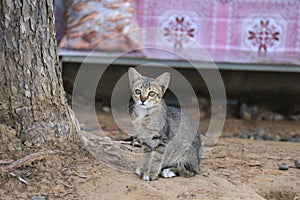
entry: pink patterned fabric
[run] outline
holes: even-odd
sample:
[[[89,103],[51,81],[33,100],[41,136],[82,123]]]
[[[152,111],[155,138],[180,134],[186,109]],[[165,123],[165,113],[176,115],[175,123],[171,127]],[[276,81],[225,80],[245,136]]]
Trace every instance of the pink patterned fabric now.
[[[167,0],[136,0],[138,22],[140,27],[160,27],[165,31],[161,37],[146,35],[148,43],[156,43],[177,49],[190,49],[190,39],[194,40],[209,52],[217,52],[213,57],[218,60],[223,61],[230,59],[239,62],[241,52],[245,55],[253,55],[254,53],[268,59],[271,53],[275,55],[281,53],[289,56],[297,55],[299,58],[300,46],[300,1],[290,0],[203,0],[179,0],[175,1]],[[226,51],[227,57],[220,55]]]
[[[174,48],[181,48],[190,40],[187,38],[195,38],[195,30],[197,29],[197,25],[187,16],[182,16],[172,15],[174,16],[170,16],[170,18],[162,24],[163,32],[164,30],[164,35],[163,39],[167,42],[169,42],[174,45]]]

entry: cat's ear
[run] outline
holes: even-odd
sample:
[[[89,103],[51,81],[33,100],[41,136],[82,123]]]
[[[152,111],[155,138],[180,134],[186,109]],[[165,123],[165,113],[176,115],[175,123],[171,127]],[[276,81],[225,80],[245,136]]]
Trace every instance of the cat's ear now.
[[[162,91],[164,94],[169,85],[171,76],[170,73],[166,72],[162,74],[155,79],[155,82],[159,84],[159,85],[162,89]]]
[[[128,74],[130,87],[132,89],[133,84],[137,81],[142,80],[142,75],[133,68],[131,66],[128,70]]]

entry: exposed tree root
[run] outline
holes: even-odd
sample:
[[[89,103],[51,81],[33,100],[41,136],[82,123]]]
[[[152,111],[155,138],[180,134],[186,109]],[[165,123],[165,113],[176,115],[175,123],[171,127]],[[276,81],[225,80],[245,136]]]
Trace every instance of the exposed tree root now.
[[[5,171],[11,171],[22,166],[33,162],[39,160],[41,160],[50,155],[59,154],[57,153],[62,153],[62,151],[56,150],[49,150],[47,151],[37,152],[26,156],[10,163],[7,165],[0,168]]]

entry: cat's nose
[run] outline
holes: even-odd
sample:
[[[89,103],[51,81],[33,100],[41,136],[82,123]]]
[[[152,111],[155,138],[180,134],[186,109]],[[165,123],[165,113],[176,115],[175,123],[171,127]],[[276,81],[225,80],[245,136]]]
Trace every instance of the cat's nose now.
[[[142,97],[140,97],[140,99],[142,103],[143,104],[146,100],[148,98]]]

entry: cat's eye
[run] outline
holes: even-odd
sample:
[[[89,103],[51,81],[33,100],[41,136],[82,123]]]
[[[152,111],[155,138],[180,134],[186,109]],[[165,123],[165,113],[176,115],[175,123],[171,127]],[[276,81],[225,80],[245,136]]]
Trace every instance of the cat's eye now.
[[[141,94],[141,90],[137,89],[135,90],[135,94],[140,95]]]
[[[153,91],[151,91],[147,94],[151,97],[153,97],[157,94]]]

